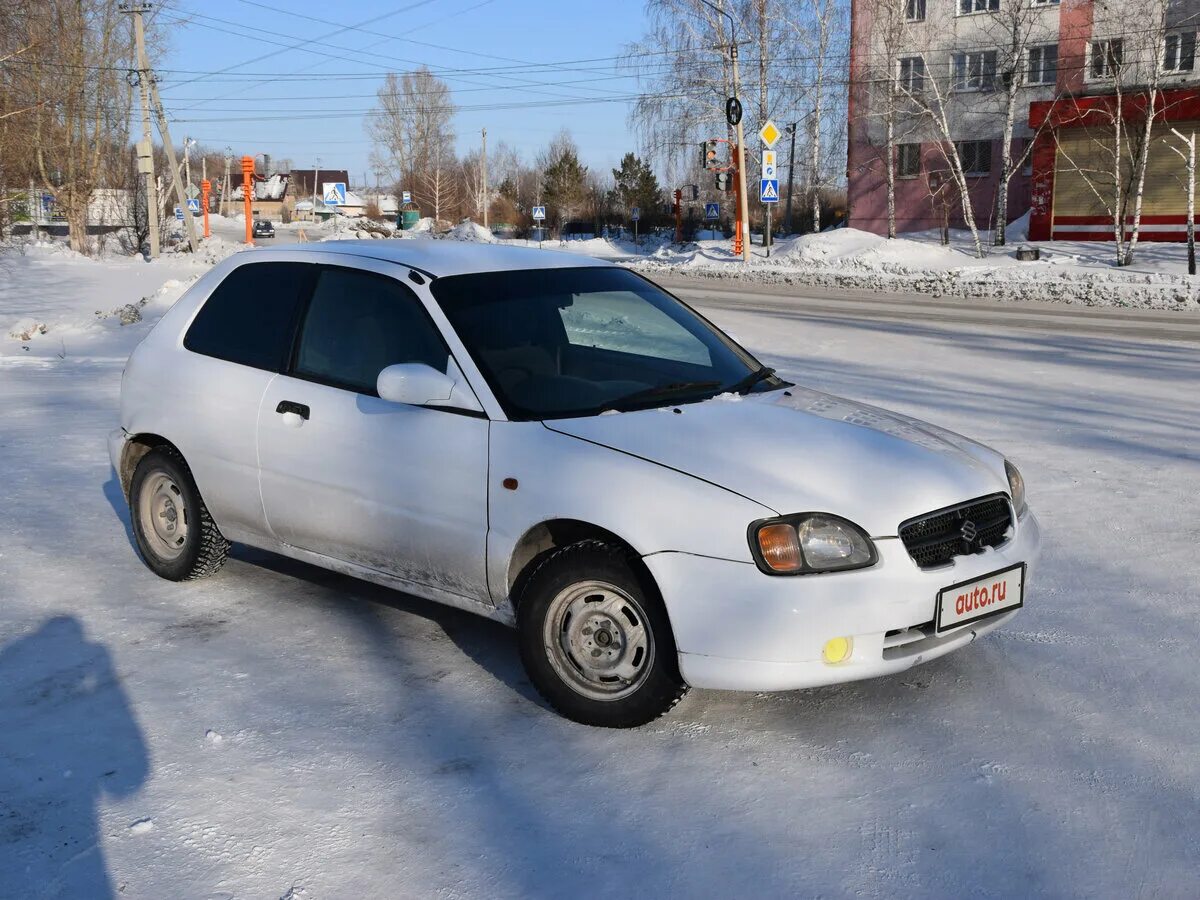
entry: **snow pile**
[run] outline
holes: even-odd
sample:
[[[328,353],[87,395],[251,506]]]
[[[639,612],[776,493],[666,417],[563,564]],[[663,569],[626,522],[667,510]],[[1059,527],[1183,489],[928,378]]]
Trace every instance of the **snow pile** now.
[[[636,267],[657,275],[690,274],[759,282],[970,298],[979,297],[1019,301],[1047,301],[1102,306],[1146,307],[1167,309],[1194,308],[1200,305],[1200,278],[1186,275],[1183,245],[1145,243],[1138,248],[1138,264],[1120,269],[1111,264],[1112,247],[1104,242],[1042,242],[1042,258],[1034,262],[1017,261],[1015,251],[1029,242],[1018,240],[1006,247],[985,247],[985,257],[978,258],[965,232],[953,232],[950,246],[943,246],[936,232],[913,233],[890,240],[867,232],[844,228],[795,238],[777,240],[769,259],[755,243],[749,267],[732,253],[730,241],[702,241],[682,248],[663,246],[653,253],[627,260]],[[1007,232],[1015,236],[1027,230],[1027,221],[1017,220]]]
[[[483,243],[496,243],[496,238],[489,230],[467,218],[444,235],[446,239],[459,241]]]
[[[82,355],[124,359],[149,328],[215,260],[241,248],[216,237],[204,242],[200,253],[164,253],[160,259],[148,262],[140,256],[85,257],[60,243],[36,242],[0,249],[0,361],[7,357],[73,358]]]

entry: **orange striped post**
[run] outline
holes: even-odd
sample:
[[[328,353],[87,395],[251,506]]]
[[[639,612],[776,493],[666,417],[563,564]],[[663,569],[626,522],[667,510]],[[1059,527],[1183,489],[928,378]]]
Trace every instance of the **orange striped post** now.
[[[204,228],[204,237],[207,238],[211,236],[209,217],[209,213],[211,182],[208,180],[203,180],[201,184],[203,224]]]
[[[245,243],[253,246],[252,225],[252,200],[254,165],[254,158],[250,156],[243,156],[241,162],[243,178],[243,192],[245,227]]]

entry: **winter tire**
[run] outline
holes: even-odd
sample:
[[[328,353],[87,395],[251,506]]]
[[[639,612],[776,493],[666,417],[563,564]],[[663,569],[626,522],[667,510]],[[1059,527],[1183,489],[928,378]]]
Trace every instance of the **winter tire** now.
[[[646,724],[670,710],[688,690],[680,675],[672,633],[665,609],[653,583],[635,569],[625,549],[598,541],[586,541],[547,553],[518,589],[518,625],[521,659],[533,685],[554,709],[570,720],[593,726],[628,728]]]
[[[183,458],[172,447],[158,447],[144,455],[136,467],[131,481],[129,497],[131,520],[137,545],[143,560],[154,573],[167,580],[182,581],[205,577],[218,571],[225,562],[230,545],[215,525],[199,493]]]

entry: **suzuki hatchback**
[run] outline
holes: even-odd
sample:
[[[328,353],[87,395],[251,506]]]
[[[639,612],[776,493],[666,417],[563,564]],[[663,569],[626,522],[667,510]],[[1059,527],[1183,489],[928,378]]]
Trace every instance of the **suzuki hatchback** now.
[[[556,710],[577,722],[626,728],[653,720],[694,687],[762,691],[802,688],[894,673],[964,646],[1010,619],[1022,605],[1040,534],[1018,471],[1000,453],[941,428],[790,384],[681,301],[632,271],[572,254],[441,241],[362,241],[241,252],[213,268],[172,307],[131,355],[122,380],[121,426],[110,437],[111,458],[128,498],[138,549],[153,572],[176,581],[213,574],[235,540],[513,624],[529,679]]]

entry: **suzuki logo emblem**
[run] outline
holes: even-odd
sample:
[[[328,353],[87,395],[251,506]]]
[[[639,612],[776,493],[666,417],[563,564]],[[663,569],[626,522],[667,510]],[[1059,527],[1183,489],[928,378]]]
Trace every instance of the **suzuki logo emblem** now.
[[[969,544],[974,541],[978,534],[977,526],[970,520],[965,520],[960,527],[960,533],[963,540]]]

